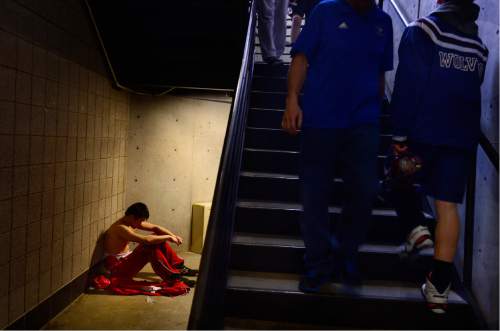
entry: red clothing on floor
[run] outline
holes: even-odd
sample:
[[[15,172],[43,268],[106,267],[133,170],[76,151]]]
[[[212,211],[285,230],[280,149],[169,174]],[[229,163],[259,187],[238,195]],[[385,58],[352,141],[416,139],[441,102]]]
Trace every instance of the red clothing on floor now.
[[[174,250],[166,243],[151,245],[140,245],[125,257],[121,258],[111,255],[106,257],[105,264],[106,269],[110,272],[109,282],[95,278],[93,283],[102,284],[102,288],[107,288],[118,294],[127,295],[141,294],[150,295],[166,295],[171,296],[189,293],[189,287],[177,278],[180,274],[179,268],[183,266],[184,260],[178,256]],[[152,265],[154,272],[162,278],[163,282],[136,281],[132,279],[148,262]]]

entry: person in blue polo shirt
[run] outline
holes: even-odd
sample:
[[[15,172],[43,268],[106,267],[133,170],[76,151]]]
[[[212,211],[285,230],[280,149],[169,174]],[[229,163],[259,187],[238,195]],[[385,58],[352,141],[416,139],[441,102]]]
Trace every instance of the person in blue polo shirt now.
[[[302,201],[304,210],[301,225],[302,234],[305,244],[305,273],[300,282],[299,289],[306,292],[317,292],[322,285],[330,280],[334,272],[340,271],[346,284],[357,284],[361,281],[357,265],[358,247],[365,240],[373,202],[377,188],[377,156],[379,141],[379,118],[384,90],[384,73],[393,69],[393,33],[391,18],[379,9],[372,0],[333,0],[320,2],[313,10],[291,53],[293,57],[288,78],[288,92],[282,126],[288,133],[295,135],[301,128],[301,168],[300,172]],[[334,166],[339,160],[343,165],[343,181],[345,201],[340,231],[337,235],[331,234],[328,211],[329,199],[334,182]],[[303,87],[303,96],[298,99]]]
[[[404,32],[399,49],[399,60],[391,106],[394,131],[393,155],[400,156],[412,154],[419,156],[422,161],[422,169],[414,175],[422,184],[423,193],[434,198],[437,215],[434,259],[432,268],[422,289],[429,308],[436,313],[444,313],[446,308],[460,228],[457,204],[463,201],[467,178],[471,171],[472,161],[475,157],[480,131],[481,99],[481,87],[485,70],[488,52],[478,35],[478,27],[475,22],[481,9],[471,0],[440,0],[438,8],[428,16],[412,23]],[[408,250],[418,249],[425,241],[431,244],[429,232],[425,225],[420,202],[420,195],[412,185],[396,185],[392,195],[397,212],[403,221],[407,222],[409,235],[406,246]]]

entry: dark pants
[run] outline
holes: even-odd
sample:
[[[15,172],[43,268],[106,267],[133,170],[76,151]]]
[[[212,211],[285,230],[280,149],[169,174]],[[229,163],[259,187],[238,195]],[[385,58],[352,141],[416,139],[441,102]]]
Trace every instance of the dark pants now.
[[[367,233],[374,198],[378,187],[377,172],[377,158],[379,143],[379,130],[377,125],[366,125],[352,129],[322,129],[304,128],[301,133],[301,169],[300,173],[302,201],[304,210],[301,222],[301,229],[306,248],[305,259],[306,275],[312,277],[324,275],[330,275],[333,271],[334,258],[342,256],[344,261],[356,261],[358,246],[364,242]],[[344,184],[344,202],[341,223],[336,234],[331,231],[328,212],[329,200],[333,192],[335,165],[341,164]]]
[[[180,275],[180,269],[183,265],[184,261],[170,246],[167,242],[159,244],[147,245],[142,244],[136,247],[130,254],[123,258],[119,259],[111,255],[106,258],[106,268],[110,271],[113,276],[128,279],[133,278],[136,274],[140,272],[147,263],[151,263],[152,267],[156,274],[160,276],[165,281]]]

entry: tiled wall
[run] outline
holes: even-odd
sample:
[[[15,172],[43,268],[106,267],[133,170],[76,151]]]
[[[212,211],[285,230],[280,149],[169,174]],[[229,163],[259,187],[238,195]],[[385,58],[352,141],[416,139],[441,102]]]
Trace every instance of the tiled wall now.
[[[126,156],[126,135],[128,123],[129,103],[128,95],[112,89],[95,39],[80,1],[60,0],[0,0],[0,244],[0,327],[4,328],[87,269],[91,265],[92,256],[101,252],[95,247],[99,236],[109,224],[122,214],[125,188]]]

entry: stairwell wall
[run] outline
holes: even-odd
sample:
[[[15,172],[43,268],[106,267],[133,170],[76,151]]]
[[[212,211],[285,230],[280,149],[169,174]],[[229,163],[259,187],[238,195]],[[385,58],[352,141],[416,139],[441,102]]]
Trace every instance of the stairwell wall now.
[[[125,185],[126,135],[129,101],[127,94],[112,89],[94,32],[80,0],[0,0],[0,241],[2,245],[0,252],[0,329],[19,320],[35,307],[50,301],[56,293],[84,273],[91,265],[94,254],[100,252],[97,242],[100,235],[111,220],[122,214]]]
[[[172,247],[179,251],[186,251],[190,248],[192,204],[196,202],[208,202],[212,201],[228,120],[231,103],[231,98],[219,93],[201,93],[179,96],[164,95],[159,97],[145,96],[133,96],[131,106],[126,205],[139,201],[146,203],[150,210],[151,222],[164,226],[182,237],[185,241],[181,247]]]
[[[499,218],[498,174],[480,147],[478,153],[476,189],[473,270],[473,291],[485,316],[490,327],[498,329],[499,314],[498,309],[499,278],[498,274],[499,266],[499,248],[498,244],[499,232],[498,224]],[[490,53],[485,79],[482,88],[482,112],[481,129],[498,152],[499,144],[498,132],[499,122],[499,15],[499,4],[497,0],[475,0],[482,9],[478,23],[480,30],[480,36],[489,49]],[[407,18],[411,21],[429,14],[436,7],[436,0],[397,0]],[[404,26],[391,4],[389,0],[384,0],[384,10],[389,13],[393,20],[395,49],[395,67],[398,63],[397,49]],[[456,263],[459,270],[463,269],[463,236],[462,234]],[[387,75],[387,89],[392,92],[394,82],[395,70]],[[462,227],[464,229],[465,204],[461,204],[460,208]]]

